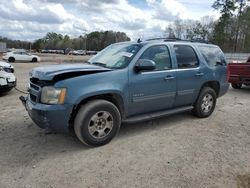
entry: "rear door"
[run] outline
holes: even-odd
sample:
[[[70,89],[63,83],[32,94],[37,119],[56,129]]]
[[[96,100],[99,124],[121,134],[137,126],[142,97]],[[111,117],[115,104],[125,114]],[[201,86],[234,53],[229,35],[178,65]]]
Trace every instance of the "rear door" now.
[[[133,115],[145,113],[167,109],[173,107],[175,99],[176,93],[176,75],[175,70],[172,69],[172,63],[170,55],[168,46],[164,45],[154,45],[147,48],[138,59],[148,59],[154,61],[156,65],[156,69],[152,71],[134,72],[136,71],[131,70],[129,77],[129,111],[129,115]]]
[[[176,100],[174,105],[175,107],[188,105],[192,105],[195,101],[197,97],[202,84],[204,81],[205,77],[203,69],[200,66],[199,58],[194,49],[191,45],[175,44],[173,47],[175,55],[175,58],[177,66],[176,76],[177,78],[177,95]]]

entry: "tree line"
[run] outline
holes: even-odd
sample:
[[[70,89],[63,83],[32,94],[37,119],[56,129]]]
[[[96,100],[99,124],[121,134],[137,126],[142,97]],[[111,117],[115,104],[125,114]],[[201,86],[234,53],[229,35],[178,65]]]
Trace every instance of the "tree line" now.
[[[215,0],[212,6],[214,9],[220,11],[220,18],[214,21],[213,17],[205,16],[198,21],[183,19],[177,19],[171,24],[169,24],[164,33],[165,36],[169,38],[177,38],[191,40],[204,40],[218,45],[226,52],[250,52],[250,13],[249,0]],[[0,37],[0,41],[6,42],[8,48],[19,48],[30,49],[30,48],[38,50],[43,49],[64,50],[68,48],[77,50],[80,49],[98,51],[111,44],[116,42],[129,41],[130,39],[124,32],[106,31],[96,31],[83,35],[76,38],[71,38],[67,35],[58,34],[53,32],[49,32],[43,37],[33,42],[29,42],[17,40],[11,40],[6,38]]]
[[[212,7],[216,10],[220,11],[220,18],[217,20],[215,20],[211,17],[207,16],[203,17],[200,21],[188,20],[182,20],[178,19],[174,21],[174,23],[169,25],[166,29],[165,34],[170,38],[178,38],[190,40],[204,40],[218,45],[226,52],[250,52],[250,9],[249,4],[247,0],[217,0],[213,3]]]
[[[106,31],[95,31],[88,34],[83,35],[76,38],[71,38],[67,35],[64,35],[53,32],[49,32],[42,38],[38,39],[33,42],[22,41],[18,40],[12,40],[4,37],[0,37],[0,41],[5,42],[6,42],[8,48],[12,48],[31,49],[39,51],[39,50],[44,49],[63,50],[67,49],[82,50],[99,51],[109,45],[113,43],[126,41],[130,41],[130,39],[124,32]]]
[[[125,41],[129,41],[130,39],[124,32],[104,31],[96,31],[88,34],[83,35],[85,36],[80,36],[76,38],[71,39],[68,35],[63,35],[52,32],[47,33],[45,37],[42,38],[35,41],[32,45],[33,49],[46,49],[63,50],[67,48],[70,48],[76,50],[90,50],[99,51],[109,45],[113,43]]]

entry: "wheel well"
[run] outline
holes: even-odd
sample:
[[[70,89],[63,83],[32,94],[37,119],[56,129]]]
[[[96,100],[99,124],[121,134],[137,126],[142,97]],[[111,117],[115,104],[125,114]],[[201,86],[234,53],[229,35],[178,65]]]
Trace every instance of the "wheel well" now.
[[[73,129],[74,120],[77,113],[81,106],[93,100],[100,99],[106,100],[112,103],[117,107],[120,112],[122,118],[123,118],[124,106],[123,100],[121,96],[117,94],[104,94],[100,95],[92,96],[82,100],[79,104],[75,105],[75,106],[71,114],[71,117],[69,123],[69,128],[72,129]]]
[[[209,87],[213,89],[214,89],[215,92],[218,98],[219,94],[220,88],[220,85],[218,81],[211,81],[210,82],[206,82],[206,83],[202,85],[204,86],[202,86],[200,91],[205,87]]]

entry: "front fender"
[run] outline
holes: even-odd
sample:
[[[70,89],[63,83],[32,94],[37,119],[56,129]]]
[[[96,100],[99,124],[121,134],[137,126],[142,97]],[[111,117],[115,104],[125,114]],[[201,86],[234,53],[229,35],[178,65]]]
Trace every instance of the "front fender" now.
[[[125,105],[128,98],[128,91],[129,93],[128,84],[128,78],[127,69],[120,69],[122,70],[117,70],[86,75],[76,77],[64,80],[57,82],[55,86],[58,87],[65,87],[67,88],[67,92],[65,100],[65,104],[66,103],[77,105],[83,100],[87,98],[99,95],[108,94],[116,94],[122,97]]]

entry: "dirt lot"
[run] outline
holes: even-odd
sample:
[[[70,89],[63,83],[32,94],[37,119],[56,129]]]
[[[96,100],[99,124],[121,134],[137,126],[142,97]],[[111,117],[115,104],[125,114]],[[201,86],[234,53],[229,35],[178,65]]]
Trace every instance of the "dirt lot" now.
[[[92,187],[126,187],[130,188],[135,187],[209,187],[250,187],[250,88],[245,88],[241,90],[234,90],[230,88],[229,92],[223,97],[219,99],[216,109],[212,116],[206,119],[198,119],[187,113],[176,115],[138,124],[122,125],[119,135],[108,145],[92,149],[84,146],[74,137],[69,135],[51,134],[47,135],[31,121],[18,98],[22,94],[13,89],[8,95],[0,95],[0,184],[0,188],[11,187],[23,187],[27,188],[34,187],[66,187]],[[28,80],[28,72],[32,67],[47,64],[44,62],[39,64],[25,63],[14,63],[19,89],[25,90]]]

